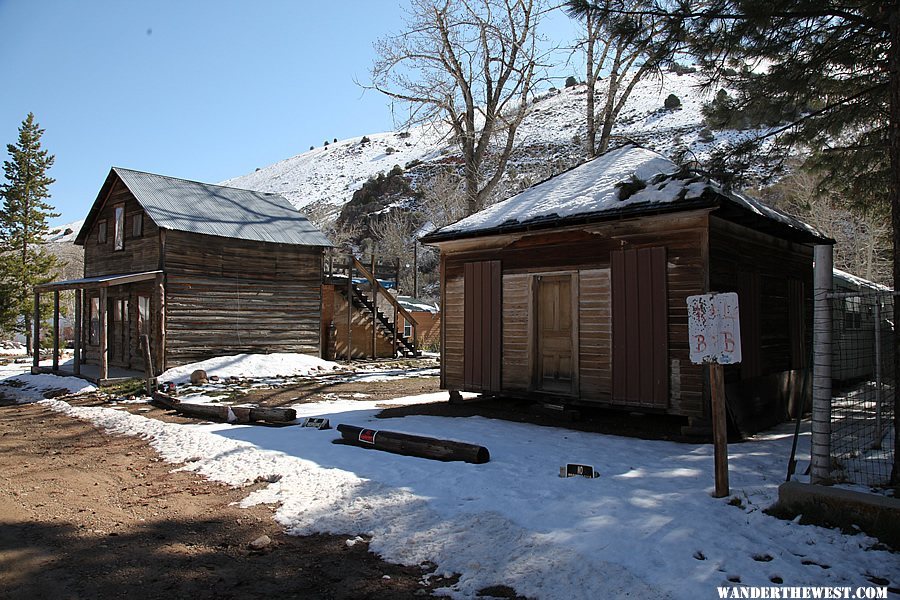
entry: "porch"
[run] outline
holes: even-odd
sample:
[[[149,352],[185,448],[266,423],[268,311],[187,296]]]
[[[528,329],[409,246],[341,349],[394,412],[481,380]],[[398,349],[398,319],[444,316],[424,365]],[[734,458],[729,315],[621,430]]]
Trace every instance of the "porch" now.
[[[40,326],[36,326],[32,372],[77,376],[101,385],[124,379],[144,376],[143,372],[130,369],[130,362],[120,365],[110,364],[111,345],[118,353],[129,350],[122,347],[122,340],[116,341],[123,330],[128,334],[128,303],[110,302],[110,296],[127,289],[121,286],[142,283],[152,283],[152,300],[156,315],[147,314],[150,338],[155,342],[151,344],[151,362],[161,366],[163,357],[164,307],[165,290],[162,270],[135,273],[107,275],[55,282],[34,286],[34,324],[41,324],[40,311],[41,296],[46,293],[53,293],[52,334],[52,367],[40,366]],[[59,360],[60,324],[60,291],[75,290],[74,341],[74,358],[62,365]],[[88,363],[86,341],[94,353],[96,364]],[[92,307],[97,310],[85,318],[85,309]]]

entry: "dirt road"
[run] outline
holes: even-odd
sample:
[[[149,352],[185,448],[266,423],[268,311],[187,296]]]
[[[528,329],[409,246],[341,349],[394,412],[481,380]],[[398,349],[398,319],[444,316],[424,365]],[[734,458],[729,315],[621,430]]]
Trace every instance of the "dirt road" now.
[[[432,580],[428,586],[422,582],[427,567],[405,567],[385,563],[369,552],[365,543],[347,545],[347,536],[290,537],[283,534],[272,520],[272,507],[237,508],[231,504],[246,496],[253,488],[231,489],[186,472],[173,472],[142,439],[110,436],[81,421],[53,412],[37,404],[16,405],[0,401],[0,597],[5,598],[286,598],[414,598],[431,595],[431,589],[448,583]],[[272,541],[257,550],[250,543],[265,535]]]

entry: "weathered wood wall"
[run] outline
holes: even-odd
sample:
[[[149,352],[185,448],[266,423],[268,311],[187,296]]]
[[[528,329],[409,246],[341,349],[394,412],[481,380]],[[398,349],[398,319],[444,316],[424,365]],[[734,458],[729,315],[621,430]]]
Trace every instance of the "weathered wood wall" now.
[[[335,351],[334,360],[345,360],[347,355],[347,317],[348,303],[345,295],[336,290],[336,286],[327,284],[323,288],[322,302],[323,306],[323,318],[322,327],[324,333],[328,328],[329,323],[333,322],[335,326],[334,330],[335,338],[333,344]],[[354,307],[352,315],[351,340],[351,357],[356,358],[372,358],[372,316],[371,312]],[[380,333],[376,337],[376,356],[380,358],[394,357],[393,341]]]
[[[739,294],[741,318],[741,330],[745,360],[742,367],[730,367],[726,373],[730,380],[736,378],[738,370],[742,379],[780,372],[807,366],[808,361],[802,348],[811,349],[813,254],[812,246],[785,241],[712,216],[710,228],[710,288],[722,292],[733,291]],[[797,344],[793,337],[804,336],[806,344]],[[792,285],[798,287],[792,293]],[[798,288],[806,291],[798,294]]]
[[[84,247],[84,275],[88,277],[113,274],[122,274],[156,270],[160,268],[160,237],[158,227],[147,216],[132,194],[121,181],[116,180],[112,187],[85,240]],[[115,207],[123,203],[125,208],[124,246],[122,250],[114,250],[114,235]],[[141,215],[143,228],[142,235],[138,237],[133,236],[133,224],[137,215]],[[98,243],[99,223],[106,220],[107,238],[105,243]]]
[[[294,352],[319,355],[322,264],[322,249],[215,237],[168,230],[164,246],[164,265],[166,273],[166,368],[210,357],[237,353]]]
[[[708,290],[707,245],[708,210],[674,215],[661,215],[538,232],[485,237],[441,243],[444,282],[442,314],[444,343],[442,354],[442,385],[450,389],[465,389],[463,380],[464,264],[469,261],[500,259],[503,273],[502,378],[503,392],[512,395],[527,395],[531,387],[534,361],[531,281],[534,276],[562,270],[578,271],[579,345],[579,393],[576,401],[613,405],[611,394],[611,347],[609,288],[610,251],[626,248],[666,247],[666,267],[669,364],[671,375],[668,413],[687,416],[704,416],[702,369],[690,363],[687,330],[686,296]]]

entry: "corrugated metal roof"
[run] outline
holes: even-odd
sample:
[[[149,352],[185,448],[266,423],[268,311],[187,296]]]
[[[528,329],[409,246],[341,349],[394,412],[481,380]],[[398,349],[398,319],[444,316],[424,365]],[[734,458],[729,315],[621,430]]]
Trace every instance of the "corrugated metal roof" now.
[[[113,167],[113,170],[134,195],[152,220],[161,228],[215,236],[285,244],[319,246],[331,246],[330,241],[302,214],[280,195],[221,186]]]

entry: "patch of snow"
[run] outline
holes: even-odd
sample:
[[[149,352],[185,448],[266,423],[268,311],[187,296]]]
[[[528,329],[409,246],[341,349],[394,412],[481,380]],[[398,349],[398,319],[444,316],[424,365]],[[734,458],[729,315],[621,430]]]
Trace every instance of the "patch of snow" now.
[[[80,378],[60,376],[45,373],[37,374],[30,374],[30,365],[16,364],[0,366],[0,397],[20,403],[32,402],[44,399],[46,394],[51,392],[55,394],[77,394],[93,392],[97,390],[95,386]]]
[[[217,376],[221,378],[234,377],[256,379],[260,378],[293,377],[307,376],[335,370],[341,368],[339,364],[309,355],[297,353],[281,353],[279,354],[240,354],[213,358],[169,369],[160,375],[159,380],[165,382],[184,383],[189,381],[191,373],[196,370],[205,370],[208,377]]]

